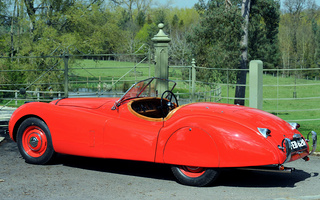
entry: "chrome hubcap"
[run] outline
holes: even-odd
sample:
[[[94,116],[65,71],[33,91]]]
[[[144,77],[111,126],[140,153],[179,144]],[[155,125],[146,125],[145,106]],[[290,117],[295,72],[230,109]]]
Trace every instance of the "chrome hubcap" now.
[[[29,143],[33,148],[37,147],[37,146],[39,142],[39,140],[35,137],[31,137],[29,141]]]

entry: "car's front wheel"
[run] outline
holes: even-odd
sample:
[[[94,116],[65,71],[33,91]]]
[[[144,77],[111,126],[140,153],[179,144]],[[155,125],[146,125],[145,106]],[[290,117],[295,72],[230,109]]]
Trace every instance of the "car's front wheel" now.
[[[172,166],[171,169],[174,175],[180,183],[185,184],[183,185],[198,186],[206,186],[212,183],[217,178],[219,174],[219,170],[217,169],[200,167],[180,166]]]
[[[55,153],[53,147],[50,132],[48,126],[40,119],[33,117],[31,117],[22,122],[18,130],[17,135],[17,142],[19,150],[24,159],[29,163],[36,164],[45,164],[49,162],[53,157]]]

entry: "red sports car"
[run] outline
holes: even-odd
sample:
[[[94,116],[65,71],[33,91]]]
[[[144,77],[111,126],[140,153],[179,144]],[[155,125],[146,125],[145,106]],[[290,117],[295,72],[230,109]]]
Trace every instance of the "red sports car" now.
[[[172,171],[179,182],[186,185],[203,186],[212,183],[216,178],[221,168],[233,168],[274,166],[281,170],[285,169],[282,164],[302,158],[308,161],[308,157],[316,148],[317,134],[312,131],[313,150],[309,151],[308,139],[304,138],[297,129],[299,124],[289,123],[273,115],[263,111],[243,106],[215,103],[192,103],[180,106],[176,97],[172,91],[176,84],[171,81],[155,78],[149,78],[133,85],[120,99],[112,98],[66,98],[55,100],[49,103],[33,102],[25,104],[17,109],[12,116],[9,123],[9,131],[11,139],[16,141],[21,154],[27,163],[42,164],[48,163],[56,153],[90,157],[134,160],[168,164],[172,166]],[[160,85],[172,86],[172,90],[167,90],[159,95]]]

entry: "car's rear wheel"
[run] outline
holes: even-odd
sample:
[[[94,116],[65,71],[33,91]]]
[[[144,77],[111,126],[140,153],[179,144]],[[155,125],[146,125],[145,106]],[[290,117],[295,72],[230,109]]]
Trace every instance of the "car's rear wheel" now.
[[[51,135],[48,127],[42,120],[34,117],[32,117],[23,121],[20,126],[17,133],[17,142],[19,150],[24,159],[29,163],[36,164],[46,164],[52,159],[54,155],[54,151],[52,143]]]
[[[219,170],[211,168],[198,167],[184,166],[172,166],[171,168],[174,175],[180,183],[185,184],[183,185],[198,186],[206,186],[212,183],[217,178],[219,174]]]

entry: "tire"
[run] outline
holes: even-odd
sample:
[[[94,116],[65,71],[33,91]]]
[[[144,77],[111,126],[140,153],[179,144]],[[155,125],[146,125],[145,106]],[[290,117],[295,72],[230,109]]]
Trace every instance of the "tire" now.
[[[52,160],[55,153],[53,148],[51,136],[48,126],[41,120],[35,117],[31,117],[22,122],[18,130],[17,135],[17,143],[20,153],[27,163],[36,164],[45,164]]]
[[[180,166],[172,166],[171,169],[174,175],[178,181],[182,184],[192,186],[197,186],[201,187],[202,186],[206,186],[214,182],[218,176],[219,174],[219,170],[211,168],[196,167]]]

